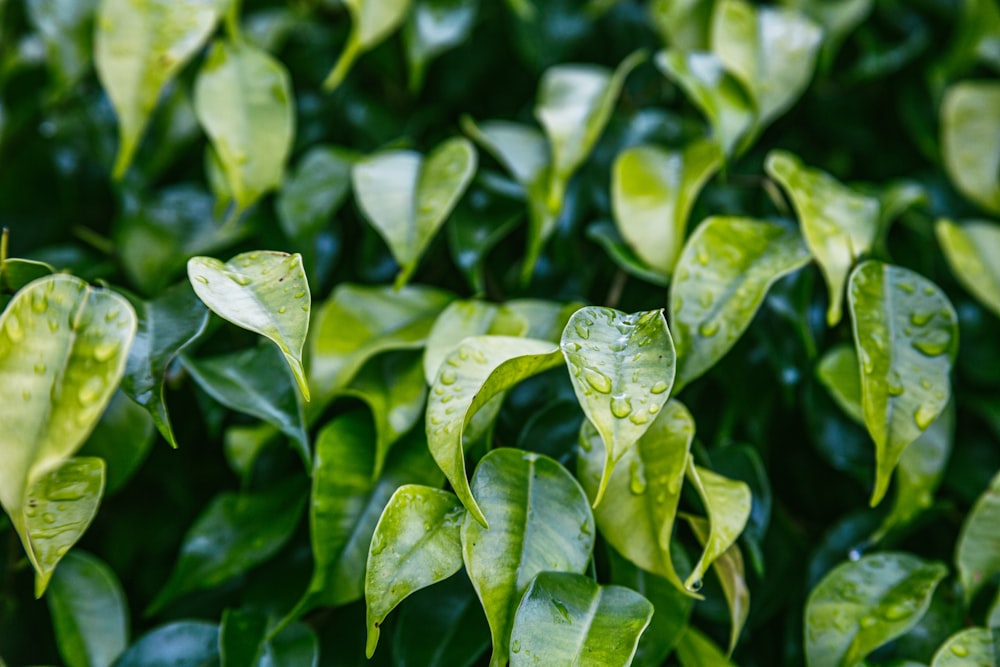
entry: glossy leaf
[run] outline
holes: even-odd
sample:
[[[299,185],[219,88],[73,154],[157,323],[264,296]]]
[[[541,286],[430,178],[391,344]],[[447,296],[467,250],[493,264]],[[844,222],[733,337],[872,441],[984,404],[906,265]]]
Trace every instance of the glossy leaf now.
[[[930,667],[960,667],[973,665],[988,667],[994,667],[997,663],[997,642],[996,631],[984,628],[967,628],[948,638],[935,654]]]
[[[17,258],[5,258],[0,265],[0,292],[7,292],[14,293],[33,281],[51,274],[55,273],[54,268],[42,262]]]
[[[133,297],[129,298],[138,316],[138,326],[134,342],[129,352],[122,389],[130,398],[149,412],[158,430],[172,447],[178,447],[170,421],[164,393],[165,376],[168,368],[178,354],[200,337],[205,330],[209,317],[208,311],[187,283],[179,283],[149,302]]]
[[[106,464],[106,494],[112,494],[124,486],[144,462],[152,447],[155,431],[153,420],[146,411],[131,400],[120,389],[113,396],[101,418],[79,452],[80,456],[102,458]]]
[[[516,611],[511,631],[510,667],[543,664],[566,664],[594,666],[631,664],[640,636],[648,625],[653,613],[653,605],[639,593],[621,586],[601,586],[589,577],[571,572],[541,572],[531,582]]]
[[[604,220],[595,222],[589,225],[586,233],[588,238],[602,247],[613,262],[624,271],[629,274],[654,285],[665,287],[669,284],[669,278],[649,267],[641,260],[625,242],[617,228],[611,221]]]
[[[655,415],[649,428],[623,456],[609,478],[604,501],[595,508],[595,518],[602,535],[613,548],[634,564],[671,582],[676,588],[696,597],[701,597],[684,587],[671,559],[671,538],[691,445],[695,432],[694,420],[684,405],[672,399]],[[577,464],[577,476],[590,498],[596,496],[605,462],[604,443],[591,422],[584,422],[580,431]]]
[[[564,330],[560,346],[567,362],[574,391],[585,414],[601,436],[605,449],[605,460],[600,482],[593,502],[595,507],[600,503],[616,465],[650,427],[654,415],[666,404],[675,376],[675,358],[673,341],[661,311],[648,311],[629,315],[610,308],[588,307],[575,312]]]
[[[849,288],[849,305],[852,315],[855,344],[859,352],[863,409],[867,428],[875,442],[876,478],[871,504],[876,505],[885,494],[891,474],[904,450],[937,418],[949,400],[950,392],[949,374],[958,344],[957,316],[946,296],[931,282],[910,270],[867,260],[851,273]]]
[[[562,358],[556,345],[545,341],[505,336],[478,336],[465,339],[458,347],[447,355],[435,380],[428,398],[426,428],[429,450],[471,516],[486,527],[486,519],[469,487],[466,470],[464,446],[466,441],[475,439],[470,432],[478,431],[472,421],[480,410],[499,407],[495,399],[519,382],[561,364]]]
[[[268,619],[260,611],[227,609],[223,614],[219,642],[221,667],[317,667],[319,655],[319,647],[315,633],[307,626],[301,623],[290,624],[272,637],[268,631]]]
[[[959,191],[969,199],[993,214],[1000,214],[1000,115],[1000,85],[992,81],[965,81],[953,85],[945,93],[941,106],[941,145],[943,162],[949,176]]]
[[[507,310],[525,321],[527,328],[523,333],[525,337],[558,342],[565,327],[572,314],[584,304],[576,303],[562,303],[540,299],[515,299],[504,303]]]
[[[690,210],[702,186],[721,165],[722,156],[716,144],[707,140],[690,143],[681,150],[669,151],[650,145],[635,146],[619,153],[612,170],[612,201],[616,225],[629,246],[643,262],[666,276],[672,273],[683,245]]]
[[[439,55],[465,41],[471,33],[474,26],[478,5],[477,0],[415,0],[403,30],[403,36],[409,71],[409,89],[414,92],[419,91],[423,84],[426,69],[430,61]]]
[[[832,326],[840,322],[845,281],[854,263],[870,250],[877,234],[880,209],[879,200],[861,195],[839,183],[823,171],[807,167],[793,154],[774,150],[768,156],[765,167],[769,175],[782,185],[791,199],[800,220],[805,240],[823,272],[829,291],[829,307],[827,313],[827,323]]]
[[[718,577],[730,614],[731,631],[728,652],[730,656],[735,648],[750,611],[750,593],[747,585],[743,557],[738,545],[734,543],[711,563],[713,570]],[[697,517],[687,516],[687,520],[703,548],[710,538],[710,525],[708,521]]]
[[[477,300],[457,300],[448,305],[437,318],[428,336],[423,358],[424,375],[428,384],[433,384],[442,364],[449,353],[453,351],[461,341],[468,337],[482,335],[496,335],[519,336],[525,335],[528,327],[528,321],[505,305],[499,305]]]
[[[1000,572],[1000,511],[1000,474],[998,474],[979,498],[969,514],[965,518],[956,546],[955,561],[967,605],[972,601],[976,594],[992,577]]]
[[[705,635],[690,625],[677,644],[676,655],[681,667],[734,667],[722,651]]]
[[[226,3],[219,0],[144,0],[140,3],[129,0],[100,0],[96,21],[94,59],[98,74],[118,117],[119,131],[119,146],[114,168],[114,178],[121,179],[130,163],[150,117],[164,88],[202,47],[210,36]]]
[[[463,568],[460,529],[466,511],[453,493],[418,485],[404,485],[398,489],[389,500],[375,528],[368,554],[365,582],[365,597],[367,608],[367,655],[370,659],[378,643],[380,626],[388,614],[404,599],[414,592],[449,577]]]
[[[861,402],[861,387],[857,352],[852,344],[844,343],[830,348],[823,356],[816,368],[816,374],[819,380],[824,384],[831,396],[846,415],[860,424],[864,424],[864,415]]]
[[[428,246],[468,186],[476,169],[477,154],[471,142],[463,138],[452,138],[439,145],[425,157],[413,151],[390,151],[376,154],[357,163],[352,170],[353,191],[361,211],[386,242],[401,269],[395,282],[397,289],[406,284]]]
[[[289,238],[297,240],[310,239],[330,224],[333,215],[349,194],[351,169],[355,158],[347,150],[331,146],[318,146],[311,149],[301,157],[292,176],[287,180],[276,196],[276,209],[281,228]]]
[[[750,324],[771,286],[780,278],[799,269],[809,261],[808,252],[799,233],[776,224],[746,218],[712,217],[703,222],[689,238],[678,261],[670,293],[670,321],[678,358],[678,385],[685,385],[705,372],[727,353]]]
[[[120,583],[112,570],[97,557],[75,549],[66,555],[52,577],[46,598],[52,618],[58,650],[68,667],[109,667],[128,645],[129,617],[126,599]]]
[[[807,667],[819,667],[856,664],[878,647],[912,628],[925,613],[936,586],[947,575],[947,568],[936,562],[927,562],[907,553],[881,552],[843,563],[830,572],[810,593],[805,612],[805,639]]]
[[[376,46],[385,39],[402,24],[411,8],[411,0],[344,0],[344,4],[351,16],[351,28],[345,45],[334,67],[322,84],[327,92],[337,88],[346,76],[358,56]]]
[[[936,237],[950,268],[960,284],[998,317],[1000,317],[1000,225],[983,220],[966,222],[960,225],[948,220],[939,220],[935,226]]]
[[[284,356],[306,400],[311,397],[302,364],[302,352],[309,325],[311,302],[309,287],[299,253],[291,255],[278,252],[251,252],[237,255],[225,263],[210,257],[195,257],[188,261],[188,276],[196,294],[217,315],[238,326],[266,337],[276,344]]]
[[[256,492],[236,493],[226,492],[218,494],[195,521],[186,534],[170,578],[151,604],[146,613],[155,613],[184,594],[215,587],[269,559],[285,544],[295,531],[306,501],[302,486],[295,479],[266,490]]]
[[[570,474],[560,465],[547,457],[509,448],[490,451],[478,464],[472,480],[472,492],[479,499],[483,514],[490,525],[489,530],[470,513],[466,513],[461,536],[465,566],[488,619],[493,643],[490,667],[501,667],[510,658],[511,632],[517,608],[522,596],[535,576],[542,571],[582,573],[589,562],[594,542],[594,520],[584,492]]]
[[[696,490],[705,508],[709,525],[709,530],[705,538],[701,557],[684,583],[685,588],[696,591],[700,588],[704,574],[713,563],[730,549],[743,530],[750,515],[752,500],[751,492],[748,485],[741,481],[730,479],[694,464],[692,458],[688,457],[686,475]]]
[[[130,647],[115,665],[119,667],[200,667],[216,664],[219,658],[219,629],[217,625],[200,621],[177,621],[159,627],[146,634]]]

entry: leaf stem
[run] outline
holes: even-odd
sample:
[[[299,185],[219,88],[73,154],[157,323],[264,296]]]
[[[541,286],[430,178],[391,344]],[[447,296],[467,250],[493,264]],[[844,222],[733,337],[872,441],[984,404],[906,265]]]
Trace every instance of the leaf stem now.
[[[111,240],[101,235],[86,227],[78,225],[73,228],[73,234],[79,239],[105,255],[114,255],[114,245]]]
[[[224,17],[224,21],[226,33],[231,41],[236,44],[240,44],[244,41],[239,21],[240,17],[240,6],[241,0],[230,0],[229,6]]]

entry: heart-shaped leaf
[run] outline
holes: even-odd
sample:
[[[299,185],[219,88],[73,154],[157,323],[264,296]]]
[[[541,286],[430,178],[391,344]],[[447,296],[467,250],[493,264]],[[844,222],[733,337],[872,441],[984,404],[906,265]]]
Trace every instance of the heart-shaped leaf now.
[[[309,326],[311,297],[300,255],[265,251],[244,253],[234,257],[225,263],[210,257],[195,257],[188,261],[188,276],[196,294],[217,315],[238,326],[266,337],[275,343],[284,356],[306,401],[311,397],[302,364],[302,350]]]
[[[414,592],[449,577],[463,568],[460,533],[465,511],[457,497],[453,493],[418,485],[405,485],[396,490],[386,506],[375,528],[368,555],[365,583],[368,636],[366,653],[369,658],[373,655],[379,638],[379,628],[386,617],[400,602]]]
[[[825,172],[807,167],[793,154],[773,150],[768,156],[765,167],[769,175],[782,185],[791,199],[800,220],[805,240],[823,272],[829,291],[829,307],[827,313],[827,322],[831,327],[840,321],[845,282],[854,262],[870,250],[878,231],[880,207],[878,200],[864,196],[840,184]]]
[[[351,27],[345,46],[334,67],[323,83],[323,88],[329,92],[337,88],[346,76],[357,57],[379,44],[402,24],[411,6],[411,0],[343,0],[352,20]]]
[[[477,300],[460,300],[452,302],[438,317],[428,335],[423,360],[424,373],[428,384],[433,383],[445,358],[463,340],[468,337],[482,335],[497,335],[520,336],[527,334],[528,322],[505,305],[499,305]]]
[[[648,625],[653,614],[653,605],[639,593],[621,586],[601,586],[585,575],[568,572],[541,572],[535,577],[522,598],[515,615],[511,633],[511,667],[559,663],[603,665],[630,664],[635,653],[640,636]]]
[[[595,507],[600,503],[615,465],[649,428],[654,415],[659,412],[669,397],[675,374],[675,356],[673,342],[661,310],[627,314],[610,308],[586,307],[575,312],[564,329],[560,346],[567,362],[574,391],[585,414],[601,436],[605,446],[605,463],[594,502]]]
[[[692,458],[688,456],[687,477],[698,493],[705,508],[709,524],[709,530],[703,542],[703,551],[701,557],[684,583],[686,589],[696,591],[701,587],[704,574],[712,563],[721,556],[734,544],[746,525],[752,506],[752,496],[749,486],[744,482],[730,479],[694,464]]]
[[[849,300],[861,376],[862,404],[866,426],[875,442],[876,478],[871,504],[876,505],[885,494],[892,472],[905,448],[924,432],[943,410],[950,397],[949,375],[958,344],[957,316],[951,304],[939,288],[925,278],[907,269],[871,260],[860,264],[850,275]]]
[[[952,181],[958,190],[969,199],[993,214],[1000,214],[1000,124],[1000,84],[994,81],[964,81],[953,85],[945,92],[941,107],[941,146],[944,165]]]
[[[955,561],[967,605],[972,601],[978,591],[995,575],[1000,572],[1000,492],[1000,473],[994,477],[989,486],[979,498],[971,511],[966,517],[956,547]]]
[[[200,621],[177,621],[159,627],[147,633],[134,643],[116,663],[116,667],[198,667],[219,663],[219,643],[220,633],[217,625]]]
[[[403,29],[404,46],[409,68],[409,87],[412,92],[418,92],[422,86],[427,65],[432,59],[465,41],[471,33],[474,26],[478,5],[478,0],[416,0]]]
[[[685,385],[705,372],[727,353],[750,324],[771,286],[780,278],[799,269],[809,261],[808,251],[798,233],[781,225],[745,218],[713,217],[704,221],[689,238],[677,263],[670,292],[670,321],[678,358],[678,385]]]
[[[386,242],[401,269],[394,283],[398,289],[407,283],[425,250],[467,188],[476,169],[477,155],[472,143],[463,138],[452,138],[439,145],[425,157],[413,151],[390,151],[376,154],[357,163],[352,170],[353,189],[361,211]]]
[[[728,650],[730,656],[735,648],[750,611],[750,595],[746,581],[743,557],[738,545],[734,543],[712,562],[712,568],[718,577],[730,614],[731,629]],[[704,548],[710,538],[710,522],[687,514],[686,518],[696,536]]]
[[[466,514],[461,533],[464,563],[489,622],[493,644],[490,667],[502,667],[509,658],[510,636],[516,610],[524,592],[537,574],[546,571],[583,573],[590,559],[594,541],[594,520],[586,496],[574,478],[560,465],[548,457],[510,448],[490,451],[478,464],[472,480],[472,492],[479,500],[485,520],[489,521],[489,530],[470,512]]]
[[[488,404],[499,406],[494,399],[521,381],[560,364],[562,360],[557,345],[544,341],[504,336],[480,336],[466,339],[446,357],[429,394],[426,423],[428,448],[470,515],[486,527],[486,519],[469,487],[466,470],[464,444],[476,438],[469,432],[484,428],[483,424],[473,425],[473,417]],[[492,422],[495,412],[491,411],[488,421]]]
[[[947,639],[940,647],[934,656],[930,667],[967,667],[971,665],[980,665],[994,667],[996,663],[997,631],[985,628],[967,628],[956,633]]]
[[[1000,318],[1000,225],[983,220],[969,221],[960,225],[948,220],[939,220],[935,226],[936,237],[950,268],[960,283],[984,305]]]
[[[872,651],[890,640],[903,634],[916,625],[927,609],[936,586],[947,575],[947,568],[936,562],[928,562],[907,553],[881,552],[843,563],[827,574],[809,595],[804,617],[806,660],[808,667],[820,667],[857,664]]]

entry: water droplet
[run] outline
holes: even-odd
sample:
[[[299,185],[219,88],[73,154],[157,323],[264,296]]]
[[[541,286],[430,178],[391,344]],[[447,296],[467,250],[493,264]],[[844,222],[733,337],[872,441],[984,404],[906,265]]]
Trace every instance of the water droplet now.
[[[252,279],[244,275],[240,274],[234,274],[230,276],[238,285],[243,286],[247,286],[252,283]]]
[[[629,416],[632,412],[632,407],[630,399],[623,394],[617,394],[611,398],[610,408],[613,415],[618,418],[624,418]]]
[[[935,288],[929,285],[924,287],[923,293],[927,296],[931,296],[935,294]]]
[[[34,366],[34,372],[40,375],[45,374],[47,368],[44,363],[36,363]]]
[[[22,341],[25,335],[20,321],[14,313],[10,313],[7,318],[4,327],[11,342],[16,344]]]
[[[913,325],[918,326],[925,326],[933,317],[935,312],[915,312],[911,313],[910,320]]]
[[[449,369],[445,369],[440,375],[439,379],[443,385],[450,385],[454,384],[457,380],[457,374],[453,371]]]
[[[912,294],[915,292],[915,288],[913,284],[909,282],[897,282],[897,287],[903,291],[908,294]]]
[[[605,394],[610,393],[612,386],[610,378],[601,372],[591,368],[583,367],[583,374],[586,381],[594,390]]]
[[[559,622],[572,624],[572,620],[567,607],[560,601],[553,599],[551,601],[552,605],[556,610],[561,618],[561,621],[559,618],[555,619]]]
[[[302,311],[307,312],[309,311],[309,306],[307,303],[306,305],[302,305],[301,308]]]
[[[661,394],[665,392],[668,388],[668,384],[663,381],[657,381],[650,389],[651,394]]]
[[[914,413],[914,420],[918,428],[925,431],[933,422],[937,416],[937,412],[932,406],[924,404],[919,406]]]
[[[708,290],[704,290],[699,297],[699,302],[703,308],[707,308],[711,307],[714,301],[714,294]]]
[[[648,423],[649,419],[647,413],[639,412],[634,412],[629,418],[631,422],[637,425],[642,425]]]
[[[460,360],[468,360],[470,353],[468,348],[463,346],[459,348],[458,352],[458,356]]]
[[[686,589],[691,592],[699,592],[703,585],[702,579],[697,579],[692,581],[685,584]]]
[[[579,322],[574,323],[574,329],[579,337],[583,339],[589,339],[590,334],[589,329],[584,326]]]
[[[514,653],[519,653],[521,649],[521,645],[519,640],[514,640],[511,645],[511,651]]]
[[[905,390],[898,373],[894,370],[890,370],[887,375],[886,380],[886,385],[887,393],[891,396],[899,396],[903,394]]]
[[[712,337],[718,332],[719,326],[717,322],[703,322],[699,327],[699,332],[702,336],[707,337]]]
[[[31,400],[31,392],[27,389],[22,389],[21,393],[22,397],[23,400],[27,402]]]
[[[47,309],[48,303],[47,299],[45,294],[37,294],[35,298],[32,299],[31,305],[33,310],[38,313],[43,313]]]
[[[472,357],[475,362],[482,364],[488,363],[488,360],[484,352],[476,348],[473,352]]]
[[[858,561],[861,557],[862,553],[859,549],[855,548],[850,550],[848,554],[849,561]]]
[[[45,522],[50,524],[56,522],[56,517],[53,513],[45,512],[42,517]]]
[[[306,291],[302,291],[295,293],[292,298],[298,299],[302,298],[306,295]]]
[[[967,647],[961,644],[956,643],[951,646],[950,649],[953,654],[958,657],[968,657],[969,651]]]
[[[660,407],[659,405],[654,403],[655,404],[651,404],[648,408],[648,412],[651,414],[655,414],[659,411]]]
[[[198,281],[204,284],[209,284],[209,281],[207,277],[203,275],[198,275],[194,278]]]
[[[637,459],[630,460],[630,491],[636,495],[641,495],[646,492],[647,484],[645,473],[642,463]]]
[[[575,342],[569,342],[571,343],[567,343],[565,347],[570,351],[573,352],[579,351],[581,348],[580,344]]]
[[[373,537],[371,544],[371,553],[374,555],[378,555],[382,553],[386,548],[387,542],[381,534],[377,533]]]
[[[921,353],[927,356],[938,356],[948,351],[951,341],[951,337],[944,331],[939,330],[931,335],[912,342],[912,346]]]
[[[907,606],[900,604],[893,604],[885,612],[885,618],[890,621],[895,621],[900,620],[910,615],[910,610]]]
[[[119,347],[118,341],[108,341],[97,344],[94,348],[94,356],[97,361],[102,362],[108,361],[117,351]]]
[[[286,313],[286,307],[282,306],[278,308],[278,312],[279,314],[283,314]]]
[[[699,264],[706,267],[709,261],[709,256],[707,250],[703,247],[699,247],[696,252],[696,258]]]
[[[920,381],[920,385],[923,389],[927,390],[931,389],[932,385],[931,381],[929,379],[925,378],[921,378]]]
[[[90,376],[80,389],[78,395],[80,402],[85,405],[88,405],[95,402],[100,396],[104,387],[104,382],[99,376]]]
[[[870,628],[877,624],[877,619],[874,617],[869,615],[861,618],[860,623],[861,628]]]
[[[580,526],[581,535],[588,536],[593,535],[593,531],[591,526],[587,520],[584,520]]]

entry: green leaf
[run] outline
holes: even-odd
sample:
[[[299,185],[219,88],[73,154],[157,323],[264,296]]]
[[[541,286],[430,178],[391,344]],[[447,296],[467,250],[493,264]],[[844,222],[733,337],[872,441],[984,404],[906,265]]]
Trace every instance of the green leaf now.
[[[678,49],[686,51],[699,50],[707,47],[710,18],[713,3],[705,0],[651,0],[648,10],[651,19],[662,41]]]
[[[30,260],[15,258],[6,258],[0,264],[0,293],[5,292],[14,293],[21,289],[31,282],[35,280],[46,276],[55,273],[55,269],[46,263]]]
[[[172,447],[177,447],[164,395],[164,383],[167,370],[178,354],[200,337],[205,330],[209,317],[208,311],[187,283],[178,283],[149,302],[134,297],[128,297],[138,316],[138,329],[130,352],[121,388],[130,398],[149,412],[158,430]]]
[[[331,146],[316,146],[308,151],[299,161],[294,172],[277,194],[275,204],[281,228],[290,239],[297,240],[310,239],[327,226],[333,215],[349,194],[351,168],[355,160],[354,156],[347,150]]]
[[[393,635],[393,656],[406,656],[398,662],[418,667],[472,667],[490,646],[490,635],[485,616],[468,577],[459,576],[446,579],[430,589],[419,592],[410,598],[400,611]]]
[[[188,276],[196,294],[217,315],[238,326],[266,337],[275,343],[281,351],[293,374],[306,401],[311,397],[302,364],[302,351],[309,325],[311,302],[310,292],[300,255],[265,251],[244,253],[234,257],[225,263],[210,257],[195,257],[188,261]]]
[[[678,643],[676,649],[676,655],[681,667],[734,667],[721,650],[705,635],[693,627],[689,626]]]
[[[611,221],[601,220],[590,224],[587,228],[587,238],[595,242],[603,248],[611,260],[620,268],[627,273],[649,283],[663,287],[667,286],[669,279],[660,272],[650,268],[641,260],[625,242],[615,225]]]
[[[655,63],[660,70],[682,88],[692,103],[696,105],[707,118],[712,129],[713,140],[727,157],[740,153],[753,139],[756,116],[753,104],[747,96],[738,80],[726,70],[722,60],[713,52],[689,52],[671,49],[657,53]]]
[[[521,335],[530,338],[559,342],[562,332],[573,313],[583,305],[576,303],[563,303],[538,299],[514,299],[503,304],[510,313],[523,319],[526,323],[527,328]]]
[[[158,627],[146,634],[130,647],[115,665],[117,667],[202,667],[217,664],[219,657],[219,627],[214,624],[198,621],[178,621]]]
[[[309,466],[311,454],[302,406],[295,391],[287,366],[270,345],[262,345],[238,352],[204,359],[192,359],[182,355],[181,362],[201,388],[214,399],[230,409],[256,417],[273,425],[292,440],[304,463]]]
[[[752,498],[749,486],[744,482],[730,479],[694,464],[692,458],[688,457],[686,473],[704,505],[710,527],[705,540],[702,555],[684,583],[686,589],[696,591],[700,588],[703,577],[708,568],[734,544],[746,525],[751,510]]]
[[[471,33],[474,26],[478,5],[478,0],[416,0],[402,31],[409,72],[409,87],[412,92],[418,92],[422,87],[427,66],[432,59],[465,41]]]
[[[310,626],[303,623],[293,623],[285,628],[264,645],[262,659],[258,666],[263,667],[317,667],[319,663],[319,644],[317,636]]]
[[[368,659],[373,655],[379,638],[379,629],[386,616],[404,599],[414,592],[451,576],[463,567],[460,530],[466,511],[453,493],[418,485],[405,485],[396,490],[383,511],[375,528],[368,555],[365,582],[368,636],[366,652]]]
[[[616,464],[650,427],[653,417],[666,404],[675,376],[675,357],[673,341],[661,311],[647,311],[629,315],[611,308],[587,307],[575,312],[565,327],[560,345],[568,365],[575,394],[586,416],[600,434],[605,447],[604,468],[594,501],[594,508],[600,503]]]
[[[119,146],[114,168],[114,179],[120,180],[131,162],[141,137],[163,89],[202,47],[210,36],[226,3],[221,0],[100,0],[96,21],[94,56],[97,73],[119,119]]]
[[[411,0],[342,0],[351,16],[351,28],[345,46],[334,67],[323,83],[323,88],[329,92],[337,88],[346,76],[357,57],[376,46],[398,28],[406,18],[411,6]]]
[[[832,326],[840,322],[845,281],[854,263],[870,250],[878,231],[880,205],[877,199],[864,196],[842,185],[823,171],[807,167],[794,155],[781,151],[772,151],[768,156],[765,167],[768,173],[786,190],[799,216],[805,240],[823,272],[829,291],[829,307],[827,313],[827,323]]]
[[[398,289],[407,283],[427,247],[445,221],[468,186],[476,169],[478,153],[467,139],[456,137],[443,142],[425,157],[413,151],[389,151],[376,154],[358,162],[352,169],[352,180],[355,197],[363,214],[385,240],[401,269],[394,283]]]
[[[472,480],[472,492],[479,499],[483,515],[490,525],[489,530],[471,512],[467,513],[462,528],[463,557],[467,571],[489,621],[493,645],[490,667],[501,667],[509,658],[510,636],[518,603],[538,572],[551,571],[582,573],[589,563],[594,542],[594,520],[586,496],[574,478],[560,465],[548,457],[510,448],[490,451],[478,464]]]
[[[848,343],[842,343],[831,348],[824,354],[816,368],[816,375],[845,414],[858,423],[864,424],[864,415],[862,405],[862,393],[859,369],[858,356],[854,346]]]
[[[290,77],[284,66],[267,53],[245,42],[233,43],[217,39],[209,52],[200,70],[195,86],[194,106],[199,122],[207,133],[225,175],[228,188],[234,199],[238,213],[246,209],[265,193],[281,186],[284,176],[285,164],[292,145],[295,118]]]
[[[181,596],[192,592],[213,588],[251,569],[275,555],[294,533],[306,503],[306,498],[300,481],[293,479],[265,491],[238,493],[225,492],[216,496],[187,531],[172,573],[168,581],[150,605],[147,614],[154,614]]]
[[[423,358],[424,375],[428,384],[432,385],[446,357],[467,337],[482,335],[499,335],[518,336],[527,335],[528,321],[506,306],[478,300],[457,300],[448,305],[437,318],[428,336]]]
[[[49,65],[56,80],[56,95],[65,94],[88,72],[91,62],[93,23],[97,0],[36,0],[25,4],[27,15],[31,23],[44,40]]]
[[[823,28],[823,41],[821,57],[821,70],[827,70],[833,63],[836,52],[843,40],[869,16],[873,8],[873,0],[783,0],[782,4],[807,16]]]
[[[995,667],[997,663],[997,631],[984,628],[967,628],[955,634],[942,644],[934,656],[930,667],[960,667],[974,665],[988,667]]]
[[[669,151],[650,145],[642,145],[629,148],[618,154],[612,170],[612,202],[616,225],[629,246],[644,263],[666,276],[672,273],[682,248],[690,210],[702,186],[720,166],[723,157],[716,144],[706,139],[690,143],[681,150]]]
[[[486,519],[470,489],[467,479],[464,444],[477,438],[472,433],[480,433],[484,422],[491,422],[504,392],[523,380],[561,364],[562,358],[556,345],[545,341],[505,336],[479,336],[465,339],[458,347],[447,355],[435,380],[429,395],[426,416],[426,429],[429,450],[465,507],[474,519],[487,527]],[[478,425],[474,420],[480,410],[484,410],[485,420],[480,416]]]
[[[907,553],[881,552],[843,563],[827,574],[809,595],[805,612],[805,638],[806,660],[808,667],[819,667],[857,664],[871,652],[888,641],[905,633],[917,623],[926,611],[936,586],[947,575],[947,568],[938,562],[928,562]]]
[[[427,287],[410,286],[397,291],[389,287],[371,287],[343,283],[336,288],[322,309],[310,340],[310,375],[314,388],[322,398],[347,385],[368,359],[377,354],[390,350],[419,348],[423,346],[437,316],[452,300],[454,296],[445,291]]]
[[[104,460],[107,466],[106,479],[106,493],[111,494],[123,487],[131,478],[145,460],[152,446],[155,427],[149,414],[119,390],[115,392],[104,413],[79,452],[80,456],[98,457]]]
[[[701,597],[682,584],[671,558],[671,538],[690,448],[695,432],[694,420],[684,405],[672,399],[655,416],[647,431],[624,454],[608,480],[604,501],[595,508],[595,518],[602,535],[614,549],[637,566],[669,581],[678,589],[694,597]],[[577,476],[589,497],[596,496],[606,459],[602,440],[592,423],[586,421],[581,425],[577,463]]]
[[[905,448],[924,432],[943,410],[950,397],[949,375],[958,345],[957,317],[951,304],[937,286],[910,270],[870,260],[859,265],[850,275],[849,304],[852,316],[855,344],[859,352],[863,407],[866,426],[875,442],[876,479],[870,505],[875,506],[885,494],[892,472]]]
[[[1000,214],[1000,123],[1000,84],[992,81],[968,81],[955,84],[945,92],[941,105],[941,147],[944,166],[955,187],[967,198],[993,214]]]
[[[648,625],[653,614],[653,605],[639,593],[621,586],[601,586],[587,576],[570,572],[541,572],[532,580],[516,611],[511,631],[511,667],[544,664],[566,664],[594,666],[631,664],[640,636]]]
[[[968,221],[960,225],[948,220],[939,220],[935,226],[936,237],[950,268],[962,286],[998,317],[1000,317],[1000,225],[983,220]]]
[[[262,646],[261,642],[267,630],[267,618],[258,612],[233,609],[226,609],[222,615],[219,644],[221,661],[221,667],[256,667],[259,661]]]
[[[59,652],[68,667],[109,667],[128,645],[129,617],[125,595],[115,574],[106,564],[96,557],[77,549],[67,554],[53,574],[46,598],[51,615]]]
[[[746,581],[743,557],[738,545],[734,543],[712,562],[712,568],[718,577],[730,614],[731,629],[728,650],[728,656],[732,655],[748,616],[750,608],[750,595]],[[710,538],[710,522],[687,514],[686,518],[699,541],[704,548]]]
[[[780,278],[799,269],[809,261],[808,251],[798,233],[780,225],[747,218],[710,217],[699,226],[688,240],[677,263],[670,292],[670,321],[678,358],[678,385],[683,386],[703,374],[728,352],[749,325],[771,286]]]
[[[970,604],[976,594],[992,577],[1000,572],[1000,473],[992,479],[989,487],[978,499],[970,512],[966,516],[956,545],[955,562],[964,593],[966,605]]]
[[[253,473],[255,463],[268,444],[275,438],[277,431],[274,425],[266,422],[259,422],[249,426],[235,424],[227,428],[224,435],[223,446],[226,461],[230,467],[245,483],[249,482]]]

